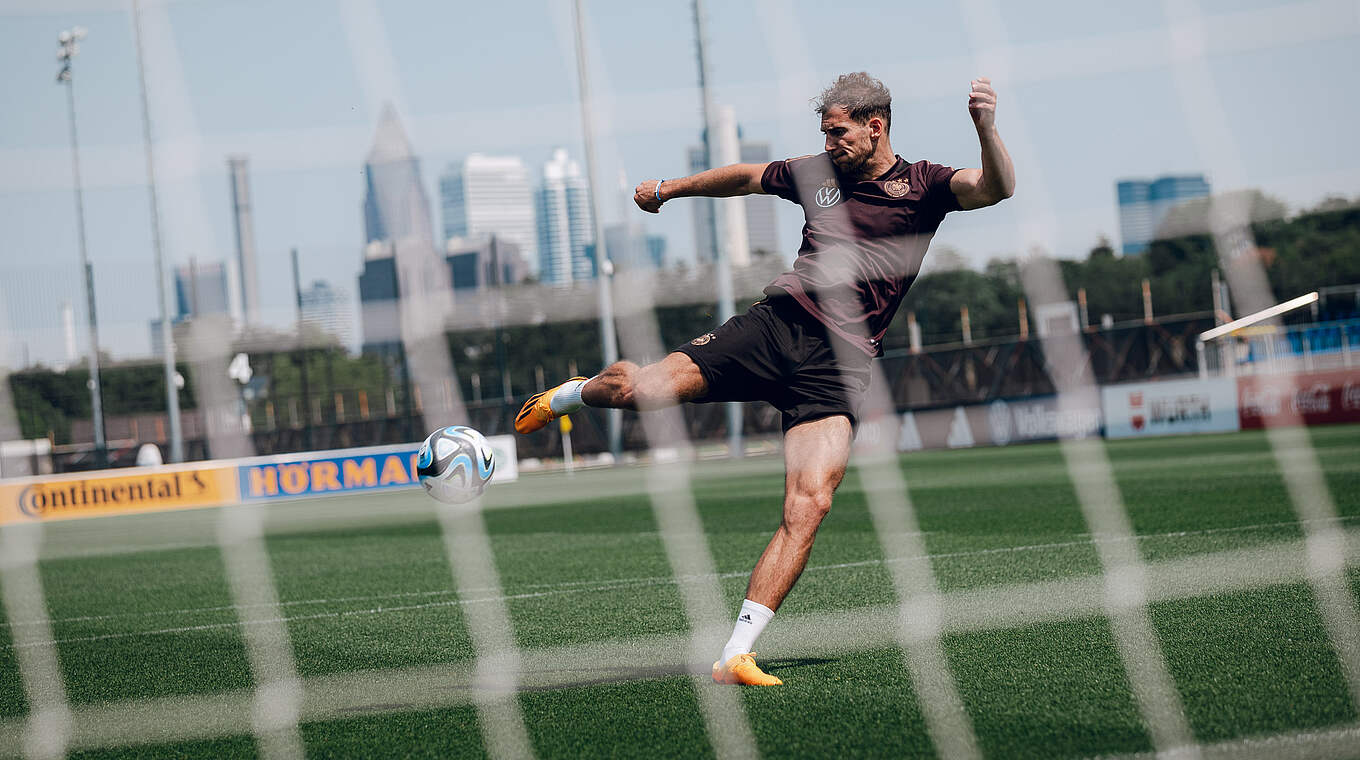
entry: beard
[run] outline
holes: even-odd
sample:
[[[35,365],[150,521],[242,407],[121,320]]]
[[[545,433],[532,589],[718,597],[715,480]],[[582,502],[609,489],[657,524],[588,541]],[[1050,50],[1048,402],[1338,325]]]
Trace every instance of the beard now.
[[[852,156],[841,153],[831,153],[830,157],[833,164],[838,171],[852,177],[859,177],[863,172],[869,160],[871,154],[865,154],[858,156]]]

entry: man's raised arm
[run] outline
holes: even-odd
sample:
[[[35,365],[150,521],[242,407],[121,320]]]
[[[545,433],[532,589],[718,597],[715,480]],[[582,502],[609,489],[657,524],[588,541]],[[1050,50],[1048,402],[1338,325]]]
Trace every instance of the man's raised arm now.
[[[977,131],[981,148],[981,169],[961,169],[952,176],[950,186],[963,209],[974,209],[993,205],[1013,195],[1015,184],[1014,168],[1008,153],[997,132],[995,124],[996,94],[988,78],[982,77],[971,82],[969,110]]]
[[[664,202],[677,197],[728,197],[764,193],[761,184],[761,179],[768,164],[733,164],[704,171],[687,177],[659,180],[646,180],[636,186],[634,199],[639,208],[650,213],[657,213]]]

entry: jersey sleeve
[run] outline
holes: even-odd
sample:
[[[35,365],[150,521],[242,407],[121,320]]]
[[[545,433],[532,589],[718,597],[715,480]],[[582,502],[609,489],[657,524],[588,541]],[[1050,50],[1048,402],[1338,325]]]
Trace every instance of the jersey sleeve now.
[[[767,193],[795,203],[800,202],[794,174],[789,160],[786,159],[769,163],[762,176],[761,183],[762,189]]]
[[[947,213],[963,209],[950,186],[951,179],[958,170],[944,165],[928,163],[923,170],[925,188],[924,197],[925,203],[942,216]]]

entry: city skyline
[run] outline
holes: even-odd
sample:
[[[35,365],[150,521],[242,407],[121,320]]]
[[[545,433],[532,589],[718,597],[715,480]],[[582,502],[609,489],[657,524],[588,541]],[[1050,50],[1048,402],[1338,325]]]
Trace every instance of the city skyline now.
[[[1353,122],[1356,104],[1329,96],[1330,73],[1354,68],[1360,21],[1347,3],[1203,0],[1172,16],[1162,5],[1083,5],[1057,1],[993,8],[999,23],[989,28],[956,7],[851,1],[845,12],[933,32],[909,49],[890,51],[809,43],[823,24],[817,4],[796,1],[776,15],[760,4],[729,4],[708,9],[715,102],[735,105],[740,123],[770,142],[774,158],[811,153],[821,145],[808,100],[840,71],[866,69],[886,82],[896,96],[893,141],[899,154],[963,167],[978,162],[963,97],[969,77],[988,73],[1000,91],[998,124],[1018,160],[1019,186],[1015,201],[942,227],[934,245],[959,250],[974,267],[991,257],[1021,254],[1036,234],[1054,255],[1079,258],[1102,236],[1118,238],[1117,209],[1109,187],[1119,177],[1202,172],[1218,192],[1257,187],[1298,211],[1331,195],[1360,196],[1360,160],[1341,126]],[[558,144],[581,156],[568,8],[552,2],[529,8],[304,0],[274,9],[264,25],[255,6],[209,2],[144,2],[148,83],[168,268],[199,260],[225,260],[233,251],[226,155],[249,155],[263,322],[284,326],[293,313],[287,251],[299,248],[303,278],[347,278],[358,269],[355,242],[363,237],[355,157],[363,155],[384,102],[394,101],[427,166],[443,166],[471,153],[517,154],[534,167]],[[0,123],[0,223],[8,232],[0,254],[4,328],[14,333],[8,363],[28,344],[34,359],[60,359],[60,302],[84,303],[68,284],[78,281],[65,108],[49,50],[58,30],[79,24],[91,30],[73,69],[102,348],[120,356],[145,355],[154,294],[135,66],[125,3],[14,1],[0,9],[1,91],[25,116]],[[600,177],[658,178],[682,174],[685,149],[702,129],[692,67],[637,67],[638,59],[692,60],[688,5],[639,7],[600,1],[585,4],[600,131]],[[681,260],[694,249],[692,211],[676,203],[646,222]],[[777,205],[785,258],[796,239],[796,209]],[[477,28],[474,45],[446,45],[439,31]],[[615,224],[626,211],[602,201],[603,223]],[[268,54],[243,58],[235,52],[243,38]],[[435,177],[425,176],[426,192],[435,197]]]

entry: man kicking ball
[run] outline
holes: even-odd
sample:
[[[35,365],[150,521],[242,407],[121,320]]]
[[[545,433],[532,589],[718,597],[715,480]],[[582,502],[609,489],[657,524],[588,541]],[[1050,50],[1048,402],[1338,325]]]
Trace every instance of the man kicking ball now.
[[[617,362],[591,379],[578,377],[529,398],[515,420],[516,431],[528,434],[583,406],[649,410],[686,402],[768,401],[782,412],[786,477],[782,521],[755,566],[732,635],[713,668],[714,681],[726,684],[777,685],[783,683],[756,666],[752,645],[803,572],[816,534],[847,467],[858,410],[869,383],[871,362],[902,299],[919,272],[929,242],[947,212],[991,206],[1013,194],[1015,170],[995,127],[996,96],[987,78],[972,81],[968,106],[981,146],[981,168],[957,170],[924,161],[906,162],[890,147],[891,96],[880,81],[863,72],[842,75],[815,101],[825,139],[823,153],[764,164],[733,164],[677,179],[645,181],[637,186],[634,200],[643,211],[656,214],[670,198],[774,194],[802,206],[806,220],[795,266],[764,289],[766,299],[651,365]]]

